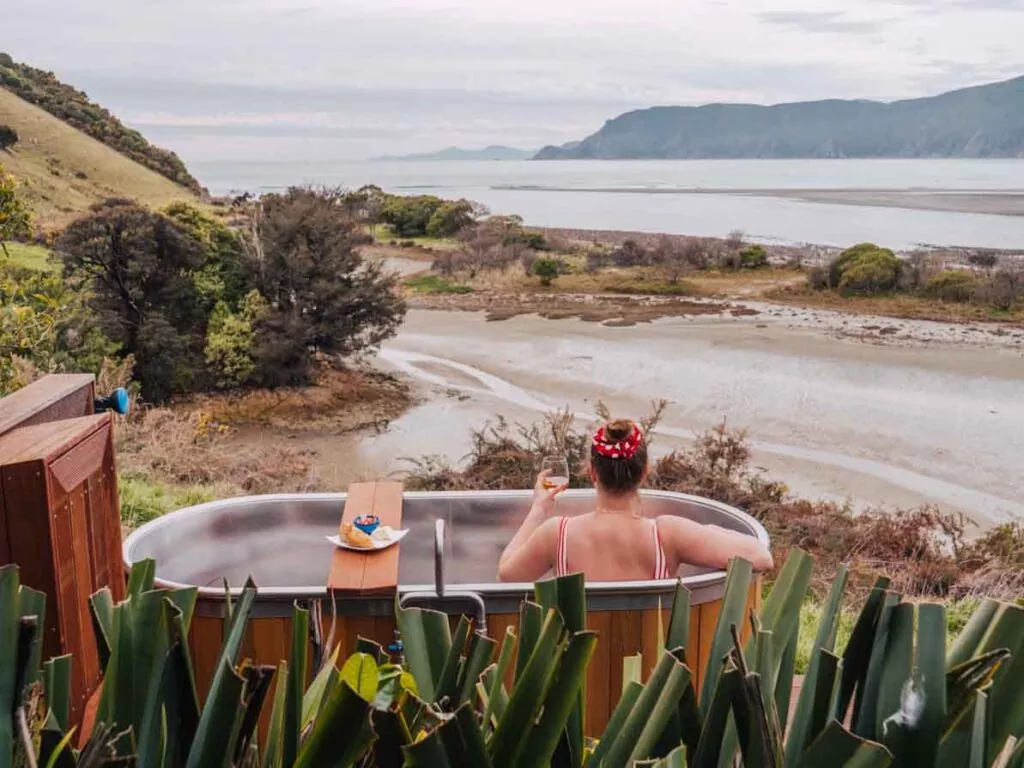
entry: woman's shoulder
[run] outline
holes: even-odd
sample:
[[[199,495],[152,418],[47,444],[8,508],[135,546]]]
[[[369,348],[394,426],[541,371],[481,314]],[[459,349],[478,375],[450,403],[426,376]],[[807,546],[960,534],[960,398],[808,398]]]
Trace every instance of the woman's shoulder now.
[[[686,518],[676,515],[661,515],[653,518],[659,531],[693,531],[694,529],[702,527],[702,524]]]

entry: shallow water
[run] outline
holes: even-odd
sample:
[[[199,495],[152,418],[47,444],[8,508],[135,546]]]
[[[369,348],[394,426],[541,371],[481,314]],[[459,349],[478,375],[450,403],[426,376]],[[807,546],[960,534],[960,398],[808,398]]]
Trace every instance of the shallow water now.
[[[806,242],[842,246],[869,240],[899,249],[921,244],[1005,248],[1024,248],[1024,216],[896,208],[889,199],[864,207],[780,197],[778,191],[861,189],[901,191],[918,196],[933,190],[1024,192],[1024,160],[696,160],[692,161],[429,162],[211,163],[192,163],[192,169],[214,193],[267,190],[303,183],[341,185],[354,188],[370,182],[402,195],[425,193],[479,201],[498,213],[519,214],[531,225],[588,229],[615,229],[722,237],[737,228],[762,241]],[[722,194],[695,194],[700,189],[721,190]],[[763,196],[748,194],[763,189]]]
[[[399,457],[436,453],[458,462],[470,449],[469,431],[500,415],[512,421],[532,422],[543,412],[567,406],[586,417],[601,399],[617,413],[636,415],[646,412],[652,399],[667,398],[674,402],[657,434],[656,449],[686,445],[694,433],[726,420],[731,426],[749,428],[756,463],[803,495],[906,507],[927,502],[964,512],[983,527],[1024,513],[1024,469],[1018,460],[1024,449],[1024,358],[1019,350],[939,345],[929,348],[884,347],[828,338],[819,332],[747,320],[671,319],[629,328],[525,317],[490,324],[479,314],[412,311],[399,337],[384,347],[381,362],[422,382],[432,397],[392,424],[387,433],[330,446],[345,469],[370,476],[409,468]]]

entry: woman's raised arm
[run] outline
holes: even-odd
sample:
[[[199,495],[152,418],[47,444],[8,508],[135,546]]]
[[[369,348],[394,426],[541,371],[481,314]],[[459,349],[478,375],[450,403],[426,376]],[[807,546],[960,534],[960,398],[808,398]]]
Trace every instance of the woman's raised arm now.
[[[668,515],[657,518],[657,524],[663,541],[679,559],[683,563],[703,567],[725,569],[731,557],[739,557],[751,562],[755,571],[767,571],[773,567],[774,561],[768,549],[754,536],[725,529],[718,526],[701,524],[685,518]]]
[[[506,547],[499,560],[498,577],[500,581],[509,582],[533,581],[544,575],[554,564],[558,533],[558,520],[552,517],[555,509],[555,500],[568,486],[561,486],[550,489],[544,487],[544,480],[550,472],[540,473],[536,481],[532,506],[526,518],[513,538]]]

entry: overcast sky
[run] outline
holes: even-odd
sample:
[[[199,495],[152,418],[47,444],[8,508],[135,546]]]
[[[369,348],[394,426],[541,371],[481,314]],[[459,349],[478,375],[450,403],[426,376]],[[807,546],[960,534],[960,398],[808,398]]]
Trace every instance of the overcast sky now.
[[[740,101],[762,104],[833,97],[893,100],[1024,74],[1024,0],[626,0],[117,0],[4,0],[0,45],[18,60],[53,70],[158,143],[176,150],[188,161],[278,159],[357,159],[375,155],[499,143],[528,148],[582,138],[622,111],[650,105]]]

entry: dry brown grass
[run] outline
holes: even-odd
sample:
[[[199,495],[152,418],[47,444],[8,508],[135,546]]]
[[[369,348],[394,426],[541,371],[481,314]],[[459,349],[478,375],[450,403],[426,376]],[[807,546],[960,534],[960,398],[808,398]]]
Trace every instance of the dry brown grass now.
[[[299,491],[316,489],[317,484],[309,454],[299,450],[279,445],[240,446],[232,438],[232,428],[213,419],[204,411],[167,408],[146,408],[120,425],[117,431],[117,448],[120,471],[145,478],[149,481],[174,486],[218,485],[249,493],[264,493],[274,491]]]
[[[408,407],[411,397],[407,384],[393,376],[372,370],[325,368],[321,368],[312,386],[196,394],[179,401],[179,407],[206,413],[213,421],[231,426],[253,425],[290,430],[331,430],[339,432],[357,430],[397,416]]]
[[[407,386],[393,377],[373,371],[323,369],[315,386],[199,395],[165,408],[144,407],[134,402],[130,418],[122,420],[116,433],[124,519],[134,525],[177,507],[214,498],[236,495],[319,490],[320,480],[316,470],[316,452],[298,447],[287,439],[247,440],[241,431],[253,426],[284,436],[303,430],[340,433],[376,426],[401,413],[411,402]],[[131,360],[120,364],[106,363],[99,376],[101,392],[123,385],[131,378]]]
[[[911,596],[959,598],[981,594],[1013,600],[1024,593],[1024,525],[1001,526],[975,541],[966,540],[964,519],[929,506],[904,510],[871,510],[856,513],[847,506],[791,497],[785,485],[751,470],[746,433],[722,425],[699,436],[691,449],[673,452],[655,462],[649,481],[650,487],[705,496],[742,508],[762,522],[771,535],[777,563],[785,563],[788,550],[798,546],[815,556],[815,592],[824,595],[840,562],[850,563],[852,572],[851,588],[864,593],[881,573],[891,576],[893,588]],[[473,433],[473,448],[467,465],[459,470],[434,457],[416,462],[406,486],[417,489],[497,489],[530,487],[543,455],[566,454],[572,468],[571,486],[589,486],[585,471],[589,432],[580,429],[572,414],[562,413],[530,426],[514,425],[501,421]],[[654,434],[665,404],[659,402],[647,422]]]
[[[111,197],[129,197],[151,207],[160,207],[179,200],[197,202],[197,197],[188,190],[125,157],[114,150],[71,127],[43,110],[0,88],[0,124],[10,124],[19,134],[20,142],[9,151],[0,152],[0,164],[19,179],[26,197],[36,216],[36,223],[48,230],[58,229],[99,201]]]
[[[873,315],[903,319],[926,320],[955,323],[986,322],[1003,322],[1017,325],[1024,324],[1024,306],[1006,312],[981,304],[951,302],[911,295],[901,294],[878,296],[843,296],[831,291],[815,291],[805,285],[781,288],[765,294],[766,299],[773,302],[808,308],[829,310],[858,315]]]

